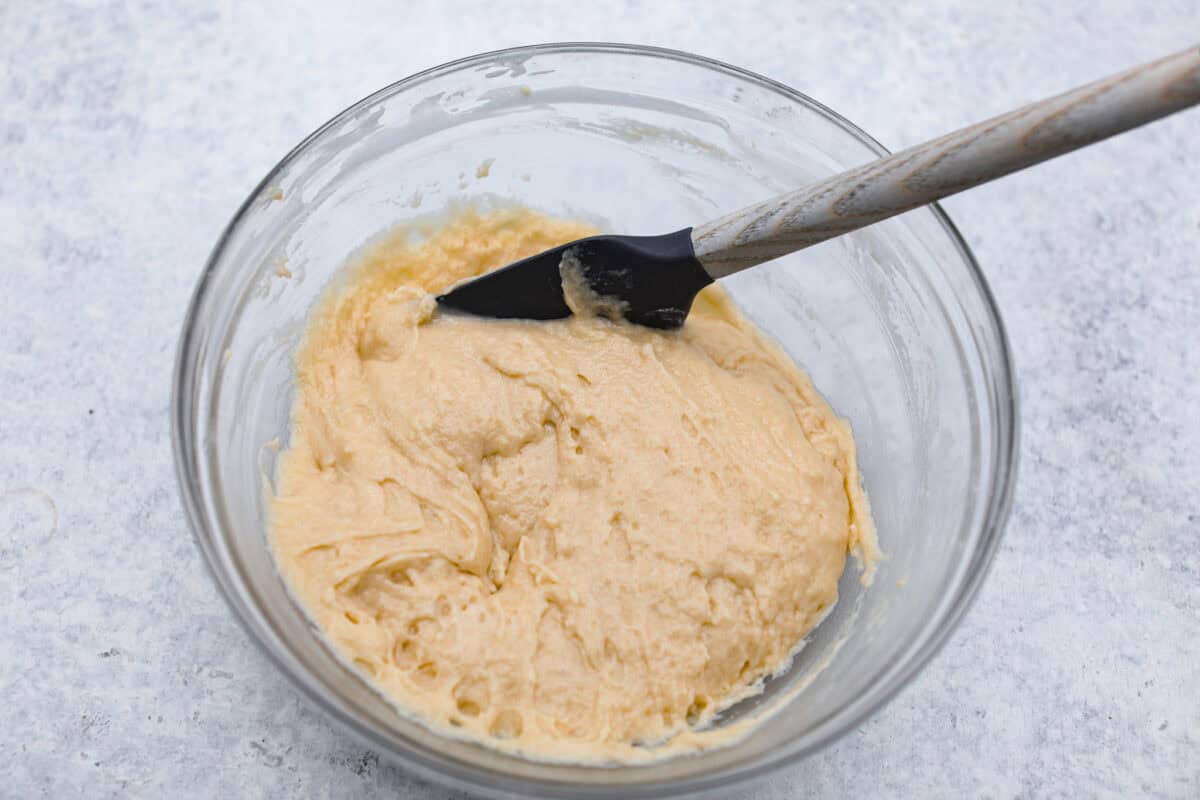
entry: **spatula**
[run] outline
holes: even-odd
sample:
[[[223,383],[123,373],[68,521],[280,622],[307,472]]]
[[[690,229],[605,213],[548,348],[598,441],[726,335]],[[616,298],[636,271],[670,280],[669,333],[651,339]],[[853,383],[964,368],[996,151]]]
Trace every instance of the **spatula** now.
[[[559,269],[565,255],[577,259],[586,286],[632,322],[665,330],[683,326],[696,293],[715,280],[987,182],[1200,103],[1200,45],[1184,51],[977,124],[692,228],[656,236],[602,235],[570,242],[463,283],[437,298],[441,306],[483,316],[545,320],[570,316]]]

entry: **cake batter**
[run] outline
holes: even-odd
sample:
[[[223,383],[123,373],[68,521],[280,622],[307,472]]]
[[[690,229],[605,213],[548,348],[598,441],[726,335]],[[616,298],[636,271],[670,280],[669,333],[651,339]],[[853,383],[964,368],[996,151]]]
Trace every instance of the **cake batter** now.
[[[588,314],[551,322],[482,319],[438,312],[433,295],[451,284],[594,231],[580,224],[512,210],[460,215],[417,242],[404,230],[371,247],[316,312],[297,361],[297,402],[272,513],[272,540],[277,563],[298,599],[341,656],[354,665],[397,707],[436,728],[538,758],[622,762],[707,746],[703,725],[716,711],[753,691],[757,681],[785,666],[802,639],[834,603],[848,552],[859,551],[869,566],[877,552],[850,432],[791,361],[753,329],[717,287],[705,289],[682,330],[664,333]]]

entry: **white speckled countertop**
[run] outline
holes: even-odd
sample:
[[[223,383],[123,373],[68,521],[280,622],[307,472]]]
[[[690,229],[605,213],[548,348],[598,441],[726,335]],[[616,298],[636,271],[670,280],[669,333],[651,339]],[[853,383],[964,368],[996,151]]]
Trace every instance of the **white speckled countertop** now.
[[[206,573],[183,518],[172,469],[168,424],[169,376],[178,328],[194,281],[223,224],[260,177],[304,135],[355,99],[415,70],[474,52],[536,41],[573,39],[635,41],[695,51],[775,77],[834,107],[895,148],[1193,43],[1200,33],[1200,0],[1065,2],[640,2],[572,3],[568,14],[545,2],[214,3],[7,0],[0,3],[0,756],[3,797],[458,797],[415,780],[354,743],[306,706],[239,629]],[[817,756],[736,793],[736,798],[913,797],[1200,796],[1200,346],[1200,111],[1193,111],[945,203],[988,274],[1008,323],[1023,393],[1021,474],[1009,531],[975,607],[932,665],[881,713]]]

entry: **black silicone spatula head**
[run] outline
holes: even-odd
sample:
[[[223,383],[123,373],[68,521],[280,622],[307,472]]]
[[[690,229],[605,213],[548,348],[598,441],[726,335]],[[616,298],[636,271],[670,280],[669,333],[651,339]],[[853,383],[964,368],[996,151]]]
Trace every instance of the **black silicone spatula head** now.
[[[463,283],[437,298],[440,305],[482,316],[542,320],[564,318],[572,314],[564,295],[560,267],[565,256],[578,263],[582,279],[593,293],[614,303],[629,322],[662,329],[682,327],[696,294],[713,280],[694,255],[690,228],[661,236],[633,236],[603,235],[578,240],[538,254]]]

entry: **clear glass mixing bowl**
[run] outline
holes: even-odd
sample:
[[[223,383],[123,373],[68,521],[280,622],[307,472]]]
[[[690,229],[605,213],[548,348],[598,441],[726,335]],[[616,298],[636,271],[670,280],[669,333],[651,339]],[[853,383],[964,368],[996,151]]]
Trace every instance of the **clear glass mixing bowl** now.
[[[743,309],[805,368],[837,411],[851,420],[885,558],[872,587],[863,589],[856,568],[847,569],[836,609],[813,634],[790,671],[726,717],[765,716],[750,735],[728,748],[654,764],[611,768],[536,763],[437,735],[399,715],[329,652],[286,591],[272,564],[266,536],[267,497],[279,448],[286,447],[293,394],[293,357],[311,307],[351,252],[391,225],[442,211],[464,200],[523,204],[551,213],[590,220],[613,232],[656,234],[693,224],[883,155],[885,149],[839,115],[783,85],[726,65],[687,54],[643,47],[569,44],[536,46],[474,56],[402,80],[345,110],[288,154],[237,212],[204,269],[185,321],[174,379],[173,417],[176,463],[184,503],[197,540],[223,593],[252,636],[304,695],[372,747],[425,776],[485,794],[658,797],[699,792],[754,777],[813,751],[854,727],[910,680],[946,638],[975,594],[1000,537],[1013,487],[1017,436],[1013,374],[1001,321],[979,269],[946,216],[936,207],[922,209],[724,281]]]

